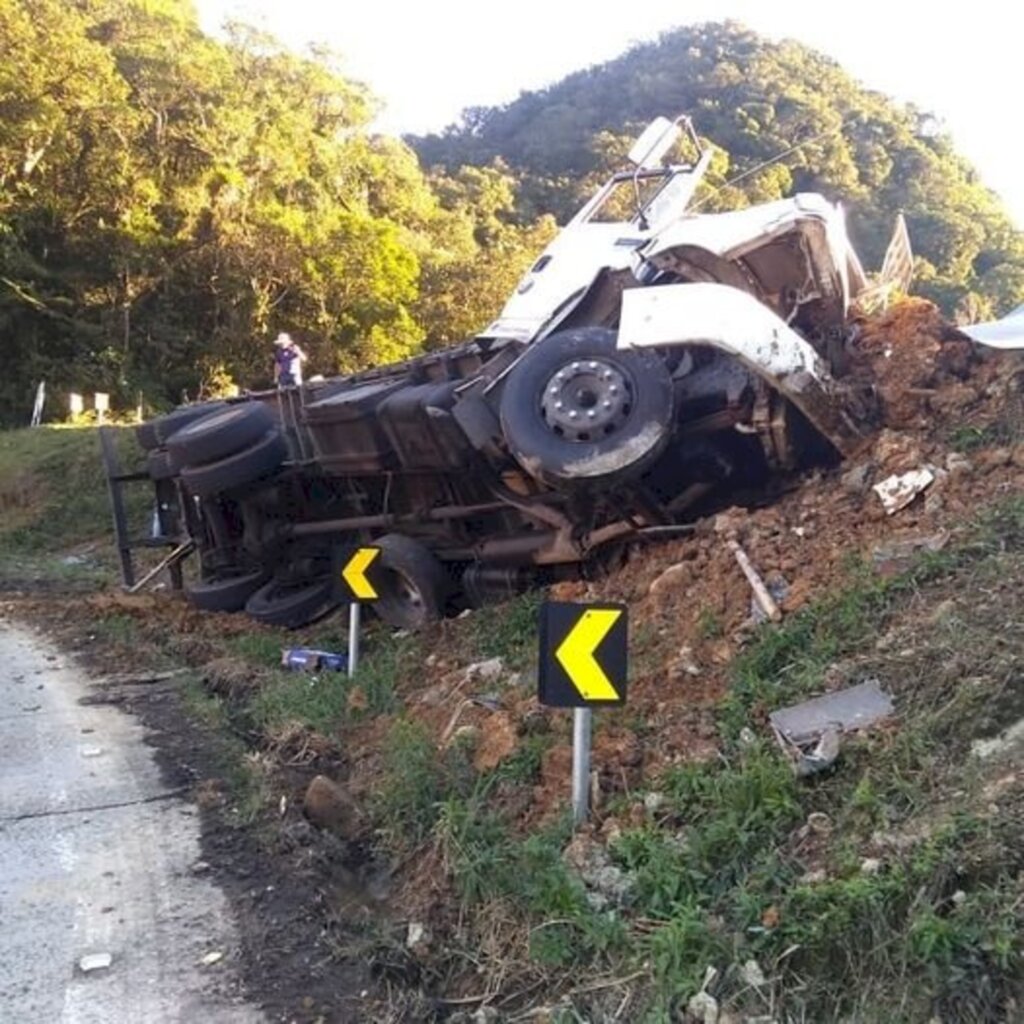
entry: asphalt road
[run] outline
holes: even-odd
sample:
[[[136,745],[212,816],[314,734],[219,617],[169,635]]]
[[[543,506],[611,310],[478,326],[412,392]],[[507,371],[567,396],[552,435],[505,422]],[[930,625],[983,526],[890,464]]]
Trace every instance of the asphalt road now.
[[[30,1024],[163,1024],[169,1022],[244,1024],[264,1019],[241,998],[234,965],[238,943],[228,903],[201,862],[198,814],[193,806],[165,786],[137,721],[114,706],[82,706],[78,700],[91,692],[90,682],[74,663],[33,634],[0,618],[0,1020]],[[82,968],[108,959],[109,967]]]

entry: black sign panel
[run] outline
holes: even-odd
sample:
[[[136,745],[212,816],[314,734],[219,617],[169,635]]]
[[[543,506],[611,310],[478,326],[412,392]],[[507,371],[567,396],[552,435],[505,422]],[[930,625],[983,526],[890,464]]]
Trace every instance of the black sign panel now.
[[[541,609],[540,628],[539,699],[542,704],[554,707],[583,707],[624,704],[626,700],[628,655],[627,608],[621,604],[584,604],[561,602],[546,602]]]

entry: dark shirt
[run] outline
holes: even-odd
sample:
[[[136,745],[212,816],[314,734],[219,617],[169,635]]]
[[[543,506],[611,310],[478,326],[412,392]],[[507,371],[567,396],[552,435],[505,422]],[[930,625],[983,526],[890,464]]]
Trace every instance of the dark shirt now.
[[[285,385],[301,383],[301,360],[298,349],[294,345],[290,346],[280,346],[275,350],[274,359],[279,369],[278,382]]]

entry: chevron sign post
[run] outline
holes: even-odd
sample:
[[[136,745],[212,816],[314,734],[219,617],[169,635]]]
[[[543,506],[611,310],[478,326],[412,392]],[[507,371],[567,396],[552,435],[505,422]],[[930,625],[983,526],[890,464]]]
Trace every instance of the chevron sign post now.
[[[628,622],[626,606],[619,604],[581,604],[562,602],[546,602],[541,608],[538,700],[550,707],[570,707],[574,709],[572,799],[574,821],[578,824],[586,819],[588,810],[592,717],[593,706],[617,706],[626,703],[628,659]]]
[[[353,677],[358,667],[361,611],[361,602],[378,600],[381,585],[379,579],[381,548],[373,546],[364,546],[344,551],[341,556],[337,582],[349,605],[349,631],[348,676]]]

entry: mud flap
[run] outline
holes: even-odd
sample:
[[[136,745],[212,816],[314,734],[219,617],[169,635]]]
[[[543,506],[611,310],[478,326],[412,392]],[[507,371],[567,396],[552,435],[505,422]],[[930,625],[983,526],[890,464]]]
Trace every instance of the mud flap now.
[[[755,297],[730,286],[717,283],[688,283],[624,291],[617,346],[621,348],[699,345],[712,347],[737,359],[795,405],[824,437],[846,456],[860,448],[867,431],[852,396],[831,377],[825,365],[812,346]]]

